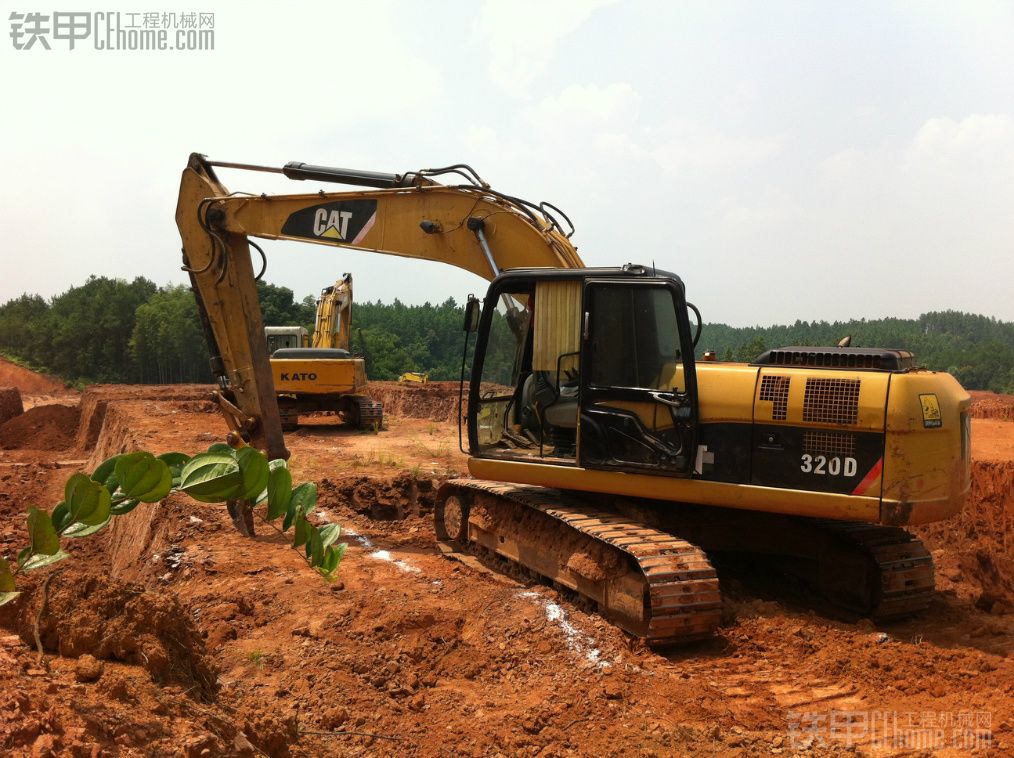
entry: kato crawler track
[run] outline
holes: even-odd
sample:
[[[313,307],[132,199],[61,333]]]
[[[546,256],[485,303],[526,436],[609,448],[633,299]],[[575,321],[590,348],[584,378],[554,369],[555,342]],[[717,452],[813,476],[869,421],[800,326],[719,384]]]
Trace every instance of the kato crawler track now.
[[[591,506],[574,496],[547,488],[473,480],[451,480],[441,487],[435,512],[437,537],[463,545],[473,543],[569,588],[596,605],[601,615],[654,647],[708,638],[720,622],[721,598],[717,575],[703,551],[680,538],[620,515]]]
[[[355,396],[351,399],[350,416],[349,422],[355,427],[361,429],[381,429],[383,425],[383,404],[366,396]]]

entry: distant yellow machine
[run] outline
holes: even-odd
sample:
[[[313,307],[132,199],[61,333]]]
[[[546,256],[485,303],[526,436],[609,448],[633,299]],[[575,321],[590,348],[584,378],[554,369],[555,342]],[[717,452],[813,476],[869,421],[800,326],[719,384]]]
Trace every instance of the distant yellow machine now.
[[[399,377],[398,381],[400,384],[413,383],[426,384],[429,380],[429,372],[405,372]]]
[[[352,356],[348,349],[349,343],[352,301],[352,275],[347,273],[333,285],[323,289],[318,300],[314,330],[308,348],[306,330],[301,327],[266,327],[265,331],[271,357],[270,364],[283,430],[297,429],[299,414],[317,411],[332,411],[338,413],[345,422],[357,428],[378,429],[383,425],[383,406],[366,395],[367,381],[364,358]]]

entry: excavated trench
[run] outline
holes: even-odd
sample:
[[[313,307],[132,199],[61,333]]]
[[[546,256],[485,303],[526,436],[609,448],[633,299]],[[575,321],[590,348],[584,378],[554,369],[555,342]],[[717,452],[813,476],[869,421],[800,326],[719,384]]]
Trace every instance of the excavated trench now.
[[[225,569],[226,555],[243,544],[227,527],[210,522],[211,505],[202,510],[178,495],[161,504],[141,505],[127,516],[117,518],[100,538],[73,543],[73,559],[48,571],[25,577],[23,598],[0,609],[0,627],[34,647],[35,619],[39,617],[39,635],[47,651],[64,656],[51,659],[57,669],[62,661],[88,654],[114,667],[125,662],[172,695],[167,705],[143,699],[108,672],[97,685],[128,693],[122,699],[137,714],[122,713],[94,694],[96,713],[112,708],[101,738],[90,736],[108,747],[118,738],[116,719],[129,724],[136,746],[144,745],[144,735],[169,741],[169,721],[187,724],[174,747],[183,754],[254,754],[285,755],[296,742],[295,719],[281,709],[280,702],[310,695],[298,688],[305,678],[308,687],[320,686],[330,678],[345,682],[359,666],[371,680],[377,671],[396,662],[422,679],[454,676],[452,683],[435,687],[418,683],[413,691],[426,695],[419,706],[399,689],[373,697],[374,684],[349,678],[341,695],[362,701],[330,708],[321,724],[370,731],[375,711],[400,728],[412,720],[415,707],[437,709],[418,718],[454,719],[461,705],[448,694],[470,691],[468,682],[502,666],[500,685],[475,685],[486,692],[512,686],[508,666],[552,669],[555,683],[563,675],[562,652],[551,649],[552,627],[535,634],[517,634],[514,615],[497,613],[497,605],[518,591],[472,575],[456,583],[457,566],[433,576],[395,572],[398,584],[368,585],[375,570],[381,580],[385,563],[364,560],[359,580],[350,568],[350,592],[328,595],[331,608],[342,608],[347,618],[334,618],[335,632],[313,625],[290,633],[282,627],[280,643],[294,648],[295,657],[282,663],[282,655],[268,651],[265,664],[247,663],[251,684],[238,696],[230,661],[223,653],[223,641],[242,639],[297,608],[278,604],[278,596],[261,594],[259,578],[279,571],[278,565]],[[973,465],[973,491],[966,511],[950,521],[913,530],[933,550],[938,569],[938,589],[967,599],[989,614],[976,613],[975,625],[985,626],[1014,608],[1011,556],[1014,552],[1014,461],[976,461]],[[207,387],[191,389],[165,388],[87,391],[81,399],[78,422],[63,423],[60,458],[87,459],[80,469],[90,471],[108,456],[138,448],[164,448],[156,424],[138,425],[139,414],[163,415],[169,424],[175,411],[205,412]],[[317,476],[320,510],[333,510],[338,521],[358,524],[402,547],[404,557],[420,552],[433,540],[427,523],[438,481],[403,469],[393,473]],[[801,655],[820,655],[820,647],[837,646],[842,661],[868,652],[851,628],[827,632],[831,639],[809,651],[806,638],[812,622],[749,597],[740,603],[721,644],[751,651],[751,645],[767,645],[766,658],[783,650],[794,661]],[[28,500],[51,509],[60,483],[74,468],[59,469],[43,460],[0,466],[0,507],[4,522],[0,528],[0,551],[9,556],[23,539],[21,514]],[[31,753],[33,741],[58,728],[48,726],[43,714],[48,702],[43,675],[25,680],[28,655],[21,656],[20,669],[7,664],[0,649],[0,675],[12,677],[31,696],[33,705],[10,705],[26,714],[21,721],[40,726],[12,731],[0,722],[0,752],[15,747]],[[917,685],[925,653],[917,649],[889,658],[887,643],[877,643],[869,654],[884,660],[871,676],[907,689]],[[714,648],[662,663],[657,659],[638,659],[643,667],[685,666],[707,670],[701,679],[748,677],[742,660],[728,662],[736,672],[727,676],[717,642]],[[474,639],[466,645],[441,614],[470,598],[480,583],[489,596],[475,606]],[[634,696],[623,693],[596,695],[593,700],[571,693],[564,724],[584,716],[574,710],[591,702],[599,710],[610,703],[640,708],[650,694]],[[346,658],[311,681],[298,662],[315,649],[326,663],[336,649]],[[936,661],[935,682],[951,682],[939,671],[980,665],[972,653],[959,652],[954,663]],[[750,729],[769,728],[782,731],[780,723],[770,726],[772,705],[759,699]],[[216,570],[227,574],[232,589],[227,597],[199,589],[203,580],[213,581]],[[437,619],[416,630],[398,626],[419,607]],[[739,701],[701,684],[718,709],[739,708]],[[412,602],[380,602],[394,587],[407,588]],[[58,572],[48,588],[46,611],[40,616],[42,575]],[[698,747],[733,747],[723,735],[704,737]],[[428,607],[427,594],[445,591],[459,593]],[[890,675],[888,665],[912,667],[912,676]],[[259,640],[241,655],[259,656],[268,643]],[[532,740],[541,727],[534,717],[522,733]],[[653,686],[675,687],[676,669]],[[357,639],[376,651],[376,661],[365,659]],[[62,734],[63,747],[76,745],[69,726]],[[632,741],[595,744],[607,753],[606,744],[634,749]],[[505,634],[483,643],[491,626]],[[261,678],[270,684],[263,699],[256,688]],[[45,449],[38,443],[15,449],[18,453]],[[580,753],[592,749],[591,743],[574,739]],[[415,658],[413,644],[425,645],[426,654]],[[615,734],[622,720],[617,713],[609,734]],[[871,675],[865,668],[854,680],[860,683]],[[920,623],[930,629],[936,621],[928,616]],[[712,704],[686,706],[713,712]],[[320,749],[340,749],[344,743],[328,744]],[[372,436],[352,439],[374,445]],[[456,396],[446,409],[456,414]],[[188,569],[198,581],[184,582]],[[831,655],[823,667],[839,665]],[[948,612],[960,612],[958,605],[947,605]],[[985,669],[978,675],[986,679],[994,675]],[[267,534],[257,539],[268,543],[274,538]],[[361,744],[364,754],[370,754],[370,744]],[[519,731],[511,721],[511,738]],[[241,748],[247,738],[255,747]],[[899,654],[891,642],[890,657]],[[17,513],[17,529],[9,525]],[[583,621],[590,629],[598,621]],[[0,708],[9,706],[0,695]],[[488,708],[483,700],[475,707]]]

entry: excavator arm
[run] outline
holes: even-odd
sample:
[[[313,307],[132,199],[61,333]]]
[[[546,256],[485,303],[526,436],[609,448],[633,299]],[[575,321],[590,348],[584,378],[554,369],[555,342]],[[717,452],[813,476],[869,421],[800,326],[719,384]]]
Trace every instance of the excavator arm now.
[[[282,168],[215,162],[193,153],[182,175],[176,217],[183,244],[184,270],[188,271],[211,353],[212,368],[220,385],[214,396],[230,427],[230,443],[248,442],[265,450],[270,458],[287,458],[275,396],[256,287],[266,261],[262,250],[250,238],[285,239],[446,263],[491,280],[504,269],[524,267],[581,268],[583,264],[557,216],[566,216],[549,204],[536,205],[495,191],[465,165],[400,174],[385,174],[291,163]],[[330,193],[279,195],[230,193],[215,175],[215,166],[283,174],[289,178],[361,186],[369,189]],[[460,176],[461,184],[443,185],[435,177]],[[258,262],[251,259],[251,246],[261,254]]]
[[[351,312],[353,297],[351,273],[345,273],[335,284],[324,289],[317,301],[315,323],[311,343],[313,348],[340,349],[349,350],[351,325]]]

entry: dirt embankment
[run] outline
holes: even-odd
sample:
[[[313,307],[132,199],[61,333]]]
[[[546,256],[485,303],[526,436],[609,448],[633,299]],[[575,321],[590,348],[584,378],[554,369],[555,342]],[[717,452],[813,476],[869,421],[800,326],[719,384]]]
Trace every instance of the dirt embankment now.
[[[464,467],[454,422],[430,420],[426,409],[421,417],[396,413],[390,428],[371,435],[333,425],[304,428],[287,438],[295,481],[315,480],[321,489],[315,519],[341,522],[349,547],[338,582],[329,585],[311,571],[283,537],[259,523],[256,539],[239,537],[222,508],[174,495],[159,504],[141,505],[96,538],[69,541],[70,561],[19,579],[26,594],[0,616],[0,755],[235,756],[398,755],[485,756],[838,754],[875,750],[875,740],[905,740],[914,735],[882,732],[884,718],[947,718],[943,747],[952,746],[958,719],[989,717],[991,748],[999,755],[1014,750],[1014,615],[1009,610],[1013,522],[1014,461],[976,461],[969,508],[955,520],[919,529],[941,570],[938,591],[927,614],[887,627],[833,621],[781,598],[761,599],[726,579],[726,620],[713,641],[674,651],[645,651],[600,617],[572,604],[549,587],[528,585],[443,558],[434,544],[429,516],[438,479]],[[224,422],[206,411],[201,389],[131,387],[86,392],[77,442],[88,466],[131,447],[194,452],[224,437]],[[69,470],[57,470],[46,451],[23,451],[24,459],[0,471],[0,552],[10,557],[21,547],[26,503],[52,507]],[[883,721],[853,721],[852,744],[834,738],[829,723],[836,713]],[[55,572],[38,629],[47,653],[40,663],[34,648],[34,628],[46,575]],[[811,716],[822,726],[812,734],[793,733],[793,724]],[[407,387],[398,391],[401,402],[426,395]],[[911,744],[887,744],[886,754],[911,752]]]
[[[80,417],[80,410],[77,406],[53,405],[40,405],[12,418],[0,425],[0,447],[7,449],[29,449],[51,451],[61,451],[69,449],[74,445],[77,434]]]
[[[0,357],[0,386],[11,386],[16,387],[24,394],[60,394],[66,392],[66,387],[63,382],[55,378],[25,368]]]
[[[950,588],[972,599],[981,610],[1014,614],[1014,461],[973,461],[972,486],[966,506],[960,514],[946,521],[912,529],[934,552],[939,588]],[[1014,423],[1009,432],[1014,435]]]
[[[972,397],[971,413],[974,418],[1014,421],[1014,396],[998,394],[984,391],[973,391],[969,393]]]
[[[434,421],[457,422],[459,406],[459,383],[450,381],[434,381],[423,384],[407,382],[403,384],[386,381],[373,381],[368,384],[368,392],[371,398],[383,404],[385,416],[389,418],[394,417],[428,419]],[[467,388],[463,400],[467,405]]]

